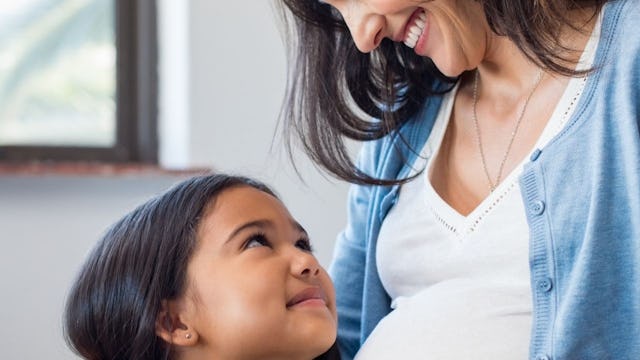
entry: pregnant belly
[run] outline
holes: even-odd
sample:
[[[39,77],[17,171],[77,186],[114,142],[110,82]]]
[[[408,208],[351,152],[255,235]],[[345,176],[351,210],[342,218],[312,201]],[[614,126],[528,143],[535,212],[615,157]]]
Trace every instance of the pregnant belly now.
[[[513,284],[478,284],[474,282],[461,280],[450,280],[430,287],[410,297],[400,297],[394,300],[395,309],[380,322],[356,356],[356,360],[397,359],[436,359],[440,360],[455,359],[528,359],[531,324],[531,302],[529,288],[514,288]]]

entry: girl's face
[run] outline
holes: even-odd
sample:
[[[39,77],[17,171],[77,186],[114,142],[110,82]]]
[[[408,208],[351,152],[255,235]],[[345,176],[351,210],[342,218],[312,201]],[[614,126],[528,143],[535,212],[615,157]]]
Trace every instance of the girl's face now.
[[[366,53],[375,49],[385,37],[397,42],[403,42],[413,49],[419,55],[431,58],[440,71],[447,76],[456,76],[467,70],[477,67],[487,51],[487,41],[491,33],[480,2],[468,0],[320,0],[335,7],[341,14],[350,30],[355,43],[359,50]]]
[[[319,264],[312,253],[307,233],[292,217],[280,201],[266,193],[247,186],[227,189],[210,204],[197,231],[198,245],[188,267],[188,288],[183,306],[188,315],[185,322],[191,326],[198,338],[197,343],[208,358],[239,359],[310,359],[325,352],[335,341],[337,324],[334,289],[328,274]]]

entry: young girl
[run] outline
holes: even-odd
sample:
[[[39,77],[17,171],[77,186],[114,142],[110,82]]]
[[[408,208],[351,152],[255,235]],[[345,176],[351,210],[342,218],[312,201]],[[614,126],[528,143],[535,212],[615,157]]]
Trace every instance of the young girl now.
[[[208,175],[187,180],[139,207],[112,226],[90,255],[69,295],[65,317],[66,340],[78,354],[87,359],[295,359],[332,358],[336,333],[336,316],[334,290],[328,275],[313,256],[308,235],[268,187],[250,179],[223,175]]]

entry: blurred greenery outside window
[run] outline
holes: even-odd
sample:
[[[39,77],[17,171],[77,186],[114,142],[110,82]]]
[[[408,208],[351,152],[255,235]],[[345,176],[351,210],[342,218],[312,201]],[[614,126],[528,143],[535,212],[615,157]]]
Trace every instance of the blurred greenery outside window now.
[[[155,127],[154,122],[155,110],[155,6],[151,0],[14,0],[0,2],[0,160],[94,160],[155,162]],[[141,142],[151,147],[140,150]],[[151,69],[138,69],[143,63]]]

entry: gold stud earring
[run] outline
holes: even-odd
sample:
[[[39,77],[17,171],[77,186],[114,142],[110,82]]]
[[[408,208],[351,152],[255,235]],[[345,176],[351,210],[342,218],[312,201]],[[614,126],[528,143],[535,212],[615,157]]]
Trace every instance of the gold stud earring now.
[[[192,338],[192,334],[191,333],[187,333],[185,336],[186,339],[191,339]]]

